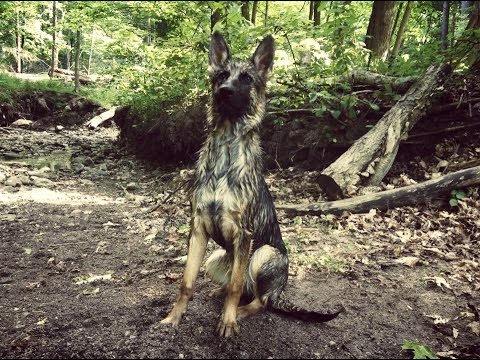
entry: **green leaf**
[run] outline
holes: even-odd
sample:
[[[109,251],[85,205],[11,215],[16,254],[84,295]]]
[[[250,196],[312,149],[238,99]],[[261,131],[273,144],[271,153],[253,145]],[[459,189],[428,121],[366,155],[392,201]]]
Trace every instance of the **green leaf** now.
[[[332,116],[336,119],[338,119],[341,113],[340,111],[336,110],[331,110],[330,112]]]
[[[458,200],[453,198],[449,200],[450,207],[451,206],[458,206]]]
[[[369,101],[369,104],[372,110],[377,111],[381,110],[380,109],[380,108],[377,104],[371,103]]]
[[[460,199],[459,200],[463,199],[467,197],[466,193],[462,191],[457,191],[455,195],[456,199]]]
[[[412,350],[414,353],[414,358],[412,359],[438,359],[438,358],[434,352],[432,351],[430,347],[413,342],[406,341],[402,346],[402,350]]]
[[[31,255],[33,251],[31,248],[25,248],[23,249],[26,255]]]

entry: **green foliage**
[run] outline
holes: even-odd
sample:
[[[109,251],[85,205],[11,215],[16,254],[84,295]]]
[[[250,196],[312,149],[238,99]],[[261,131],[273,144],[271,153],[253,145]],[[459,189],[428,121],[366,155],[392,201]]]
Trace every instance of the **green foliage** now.
[[[418,342],[405,341],[403,345],[402,346],[402,350],[409,350],[413,351],[414,355],[413,359],[438,359],[437,355],[430,348],[430,347],[417,343]]]
[[[82,38],[80,59],[82,72],[89,69],[94,73],[109,77],[108,92],[90,91],[102,97],[101,102],[131,104],[140,121],[148,121],[159,116],[159,109],[167,112],[187,106],[208,92],[207,69],[208,49],[211,30],[219,30],[223,32],[231,46],[232,53],[238,58],[250,57],[254,48],[265,34],[274,34],[277,52],[270,89],[281,93],[268,104],[274,108],[286,108],[311,107],[318,118],[327,116],[340,122],[356,120],[358,115],[355,110],[362,100],[349,94],[349,85],[344,83],[342,76],[353,69],[366,67],[369,54],[364,42],[373,2],[320,2],[320,26],[314,26],[308,18],[308,3],[295,1],[278,2],[270,0],[267,18],[265,2],[259,2],[256,23],[244,19],[241,12],[241,2],[208,1],[204,2],[154,1],[56,1],[59,14],[56,28],[61,68],[72,67],[74,52],[75,32],[80,29]],[[51,25],[52,1],[2,1],[0,7],[0,68],[14,70],[16,61],[16,38],[17,14],[20,20],[19,29],[22,39],[22,59],[25,70],[31,72],[46,72],[49,68],[53,30]],[[415,75],[423,72],[430,64],[442,60],[439,37],[441,10],[431,2],[417,2],[413,9],[399,54],[394,60],[387,63],[378,62],[370,64],[372,70],[400,76]],[[466,22],[459,14],[459,6],[453,6],[451,10],[457,12],[457,27],[451,38],[456,40],[463,32]],[[211,29],[211,14],[218,11],[222,16]],[[331,86],[338,89],[338,96],[329,90]],[[365,103],[374,110],[379,108],[373,103]],[[472,32],[473,38],[479,34]]]
[[[458,200],[466,199],[467,195],[464,191],[457,190],[455,189],[451,191],[451,197],[449,201],[450,206],[454,207],[458,206]]]

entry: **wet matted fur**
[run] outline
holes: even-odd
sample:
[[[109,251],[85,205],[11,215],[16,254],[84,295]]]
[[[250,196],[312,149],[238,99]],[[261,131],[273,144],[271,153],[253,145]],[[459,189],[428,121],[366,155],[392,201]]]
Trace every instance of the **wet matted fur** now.
[[[264,115],[266,83],[273,64],[274,54],[274,41],[272,36],[265,37],[248,61],[236,61],[232,59],[228,45],[220,32],[215,32],[212,36],[209,53],[209,73],[212,89],[212,94],[207,114],[209,134],[200,152],[194,177],[191,205],[192,209],[191,228],[187,261],[179,296],[172,310],[162,322],[176,326],[185,312],[193,293],[193,286],[198,274],[206,249],[209,237],[223,248],[214,252],[206,262],[206,270],[211,279],[220,285],[220,292],[225,293],[226,297],[220,321],[217,328],[219,335],[227,337],[239,332],[237,320],[253,314],[266,307],[285,314],[290,314],[306,320],[317,321],[327,321],[336,317],[339,311],[328,314],[304,310],[292,304],[282,297],[288,278],[288,260],[287,251],[280,232],[273,201],[263,176],[262,153],[260,145],[259,126]],[[250,296],[250,304],[238,307],[241,295]]]

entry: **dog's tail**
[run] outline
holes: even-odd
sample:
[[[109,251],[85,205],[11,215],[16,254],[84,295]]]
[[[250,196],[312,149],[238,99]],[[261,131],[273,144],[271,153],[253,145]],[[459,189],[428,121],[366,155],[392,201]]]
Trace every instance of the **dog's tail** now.
[[[293,303],[284,297],[283,293],[274,301],[268,301],[267,307],[270,311],[286,316],[293,317],[304,321],[313,322],[326,322],[334,319],[342,312],[346,310],[342,305],[338,306],[335,310],[331,311],[323,312],[307,310]]]

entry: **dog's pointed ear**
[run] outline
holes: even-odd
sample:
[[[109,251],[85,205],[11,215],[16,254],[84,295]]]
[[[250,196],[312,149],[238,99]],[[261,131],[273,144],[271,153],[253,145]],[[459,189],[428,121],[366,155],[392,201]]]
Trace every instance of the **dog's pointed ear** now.
[[[221,33],[219,31],[215,31],[212,35],[209,52],[209,63],[210,67],[214,70],[223,67],[231,58],[229,47]]]
[[[263,78],[266,78],[269,72],[272,70],[275,50],[274,40],[272,36],[268,34],[268,36],[264,38],[255,51],[252,57],[252,60],[255,66]]]

